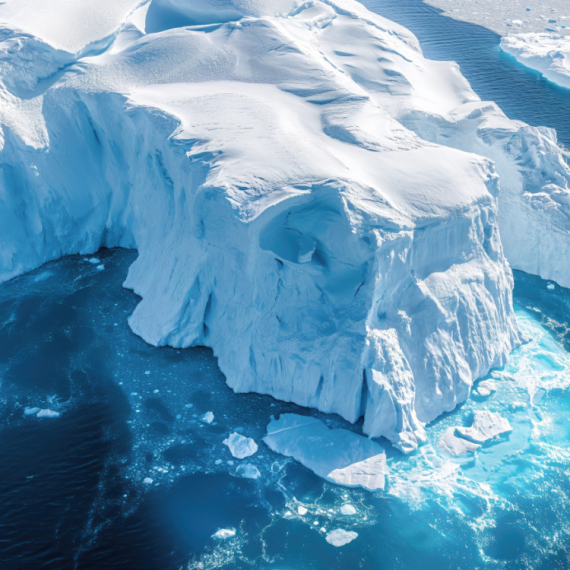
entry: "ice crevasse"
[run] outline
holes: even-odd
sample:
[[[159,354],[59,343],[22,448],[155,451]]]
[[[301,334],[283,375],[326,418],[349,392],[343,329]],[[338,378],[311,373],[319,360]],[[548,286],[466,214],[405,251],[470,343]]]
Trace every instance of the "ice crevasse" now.
[[[104,1],[88,4],[82,13],[64,9],[66,1],[12,0],[0,5],[0,123],[1,127],[0,280],[4,281],[65,254],[94,252],[101,246],[137,247],[139,254],[124,283],[142,298],[130,321],[131,329],[153,345],[212,346],[229,385],[238,392],[254,391],[340,415],[352,422],[364,415],[364,433],[386,437],[406,452],[413,450],[423,438],[423,426],[467,398],[473,381],[504,362],[520,340],[512,308],[512,279],[499,232],[509,231],[508,214],[499,207],[499,175],[507,177],[513,204],[530,191],[523,170],[524,157],[532,156],[556,168],[556,181],[534,180],[540,192],[556,183],[559,199],[569,177],[552,134],[512,123],[494,107],[481,103],[453,64],[425,60],[414,36],[400,26],[372,14],[352,0],[259,2],[200,0]],[[505,128],[519,137],[518,154],[504,143]],[[68,21],[51,26],[52,14],[65,14]],[[546,153],[533,153],[539,143],[548,146]]]

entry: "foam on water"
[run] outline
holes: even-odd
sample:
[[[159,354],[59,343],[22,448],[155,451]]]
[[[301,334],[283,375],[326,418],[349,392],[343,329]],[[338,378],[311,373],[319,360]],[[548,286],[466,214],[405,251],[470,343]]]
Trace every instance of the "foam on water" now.
[[[235,395],[227,386],[210,351],[203,349],[178,350],[150,347],[130,332],[125,322],[137,299],[120,285],[134,253],[116,250],[97,253],[107,268],[104,272],[77,257],[62,260],[0,287],[2,414],[0,445],[0,497],[7,513],[0,535],[10,537],[9,547],[0,540],[1,567],[39,566],[49,559],[59,560],[59,567],[86,568],[110,559],[109,568],[319,568],[372,567],[407,568],[420,556],[426,568],[510,568],[565,567],[570,532],[569,423],[570,358],[566,350],[570,320],[570,292],[517,272],[517,318],[529,341],[514,353],[508,366],[489,375],[497,389],[484,397],[475,394],[460,408],[427,427],[427,443],[407,457],[384,441],[390,470],[385,493],[343,488],[324,481],[291,459],[278,456],[261,443],[256,454],[239,461],[222,442],[233,432],[261,441],[271,417],[286,412],[315,415],[331,428],[362,429],[336,418],[253,394]],[[453,457],[437,444],[449,427],[471,424],[474,411],[498,412],[508,419],[514,431],[484,445],[476,452]],[[339,548],[325,540],[336,528],[357,538]],[[33,406],[58,411],[61,416],[43,420],[24,412]],[[259,469],[259,479],[240,478],[240,469]],[[220,529],[235,529],[235,534],[219,541],[211,537]],[[70,499],[79,505],[73,520],[67,513]],[[211,425],[199,420],[209,410],[215,415]],[[50,506],[40,526],[33,521]],[[41,548],[29,549],[30,536]]]

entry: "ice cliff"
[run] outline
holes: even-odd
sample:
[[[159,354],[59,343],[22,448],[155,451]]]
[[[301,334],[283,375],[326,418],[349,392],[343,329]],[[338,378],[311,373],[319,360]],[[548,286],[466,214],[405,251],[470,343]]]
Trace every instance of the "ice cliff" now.
[[[552,262],[570,247],[565,231],[569,172],[552,132],[511,122],[493,105],[480,103],[453,63],[426,61],[415,38],[407,30],[370,13],[354,0],[301,1],[162,0],[89,3],[84,10],[70,9],[65,1],[11,0],[0,5],[0,144],[0,280],[7,280],[61,255],[93,252],[102,246],[136,247],[139,253],[125,283],[143,298],[129,321],[133,330],[153,345],[212,346],[230,386],[238,392],[254,391],[340,415],[352,422],[363,416],[366,434],[386,437],[407,452],[423,439],[423,425],[466,399],[474,380],[503,363],[520,340],[512,309],[512,276],[503,252],[499,226],[511,264],[570,285],[566,264]]]

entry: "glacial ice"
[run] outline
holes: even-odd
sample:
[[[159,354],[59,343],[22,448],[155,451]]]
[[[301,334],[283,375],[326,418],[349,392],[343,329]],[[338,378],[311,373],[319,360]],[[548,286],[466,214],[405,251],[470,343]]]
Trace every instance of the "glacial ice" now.
[[[326,534],[326,541],[332,545],[337,547],[341,547],[353,541],[358,537],[358,533],[351,531],[346,531],[342,529],[335,529]]]
[[[234,529],[218,529],[211,537],[217,540],[224,540],[229,538],[233,538],[236,534],[236,530]]]
[[[494,106],[480,102],[453,64],[425,60],[412,33],[369,12],[354,0],[245,2],[203,0],[192,5],[175,0],[91,4],[87,15],[67,10],[64,26],[75,27],[69,42],[58,26],[20,9],[16,0],[1,5],[0,16],[8,33],[0,44],[0,123],[1,129],[0,282],[68,253],[93,254],[101,246],[137,247],[139,254],[124,284],[143,298],[129,321],[132,330],[153,345],[212,346],[230,387],[239,392],[257,392],[340,415],[352,422],[363,416],[365,434],[385,436],[404,451],[413,451],[425,437],[424,425],[467,399],[473,381],[502,364],[520,340],[512,309],[512,278],[500,241],[513,265],[564,284],[570,282],[569,265],[559,262],[570,249],[566,215],[570,174],[552,131],[511,122]]]
[[[340,509],[341,514],[348,516],[351,516],[356,514],[357,512],[356,508],[351,504],[343,504]]]
[[[200,417],[200,421],[206,424],[211,424],[214,420],[214,416],[213,412],[209,411],[208,411]]]
[[[439,448],[453,456],[458,456],[465,453],[474,452],[481,448],[480,444],[475,443],[464,438],[456,436],[457,427],[453,426],[446,429],[439,442]]]
[[[263,441],[275,452],[295,459],[318,475],[334,483],[350,487],[362,487],[371,491],[384,488],[386,475],[388,471],[384,449],[371,440],[344,429],[330,429],[320,420],[311,417],[289,413],[281,415],[278,420],[273,419],[267,427],[267,433]]]
[[[25,407],[24,410],[24,415],[27,416],[37,415],[41,410],[41,408],[37,407]]]
[[[570,88],[570,36],[548,33],[527,33],[507,36],[501,39],[501,49],[516,58],[522,65],[540,72],[546,79],[563,87]]]
[[[256,442],[251,438],[245,437],[238,433],[234,432],[227,438],[223,442],[229,449],[234,458],[241,459],[254,455],[258,449]]]

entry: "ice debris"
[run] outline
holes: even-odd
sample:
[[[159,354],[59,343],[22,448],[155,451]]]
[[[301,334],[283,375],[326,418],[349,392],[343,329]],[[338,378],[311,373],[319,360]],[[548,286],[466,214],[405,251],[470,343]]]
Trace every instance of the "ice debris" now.
[[[238,433],[234,432],[222,442],[230,449],[232,456],[238,459],[242,459],[253,455],[258,451],[258,446],[252,438],[245,437]]]
[[[351,487],[362,487],[368,490],[384,489],[385,477],[388,470],[384,449],[376,443],[351,431],[342,429],[330,429],[321,421],[311,417],[294,414],[282,414],[278,420],[273,419],[268,426],[264,441],[273,451],[295,459],[318,475],[334,483]]]
[[[342,529],[335,529],[326,534],[326,541],[330,544],[336,547],[341,547],[353,541],[358,537],[358,533],[351,531],[346,531]]]
[[[204,415],[200,417],[200,421],[204,422],[202,423],[211,424],[214,420],[214,414],[210,411],[209,411],[204,414]]]
[[[236,534],[236,530],[232,528],[228,528],[230,529],[220,529],[213,534],[212,537],[216,540],[223,540],[231,538],[235,536]]]
[[[236,469],[236,475],[243,478],[252,479],[258,479],[261,475],[260,471],[255,465],[248,463],[244,463],[239,465]]]
[[[474,419],[471,427],[458,427],[455,432],[462,437],[474,443],[482,443],[493,439],[501,435],[513,430],[508,420],[497,413],[484,410],[479,410],[474,412]]]
[[[38,419],[39,418],[56,418],[60,417],[60,413],[56,411],[49,409],[41,409],[37,414]]]

